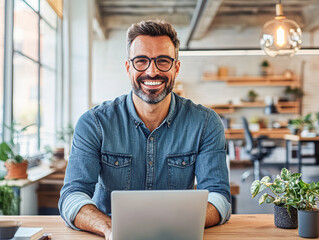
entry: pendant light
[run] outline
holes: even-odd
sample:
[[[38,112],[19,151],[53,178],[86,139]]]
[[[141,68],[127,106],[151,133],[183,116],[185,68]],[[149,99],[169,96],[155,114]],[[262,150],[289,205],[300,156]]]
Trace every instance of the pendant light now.
[[[287,19],[286,18],[283,13],[283,7],[280,0],[276,6],[276,17],[272,20],[265,23],[262,31],[260,41],[261,47],[267,55],[272,57],[279,56],[293,56],[299,50],[301,46],[301,42],[302,32],[299,26],[295,21]]]

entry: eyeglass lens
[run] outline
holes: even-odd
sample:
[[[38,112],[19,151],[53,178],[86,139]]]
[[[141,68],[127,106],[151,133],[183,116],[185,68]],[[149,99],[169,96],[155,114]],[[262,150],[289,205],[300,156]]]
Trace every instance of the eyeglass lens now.
[[[173,60],[167,57],[159,57],[154,59],[156,67],[161,71],[168,71],[171,69],[173,62]],[[151,60],[150,58],[144,57],[137,57],[133,59],[133,64],[134,68],[138,71],[144,71],[150,66]]]

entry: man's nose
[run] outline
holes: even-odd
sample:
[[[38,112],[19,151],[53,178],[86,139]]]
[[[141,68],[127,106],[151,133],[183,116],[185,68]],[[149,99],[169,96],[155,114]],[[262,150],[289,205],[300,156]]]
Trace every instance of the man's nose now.
[[[151,60],[150,65],[146,71],[147,74],[151,76],[154,76],[158,74],[159,72],[158,68],[156,67],[155,60]]]

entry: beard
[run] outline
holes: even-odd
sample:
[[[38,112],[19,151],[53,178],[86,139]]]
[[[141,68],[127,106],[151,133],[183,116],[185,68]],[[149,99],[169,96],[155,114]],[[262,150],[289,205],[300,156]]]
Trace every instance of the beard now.
[[[174,84],[175,80],[173,78],[169,81],[168,77],[164,76],[157,75],[154,77],[152,77],[148,75],[144,76],[141,76],[136,79],[136,81],[132,80],[132,87],[134,92],[140,99],[149,104],[156,104],[162,101],[173,89]],[[148,92],[144,92],[141,85],[143,80],[146,80],[144,79],[153,80],[163,80],[164,82],[164,87],[163,91],[154,89],[155,90],[145,90]]]

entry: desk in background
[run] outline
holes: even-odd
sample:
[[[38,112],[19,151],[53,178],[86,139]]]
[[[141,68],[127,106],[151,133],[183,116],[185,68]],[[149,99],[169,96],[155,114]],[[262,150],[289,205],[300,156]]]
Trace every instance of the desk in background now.
[[[301,149],[301,143],[304,142],[314,142],[315,146],[315,157],[316,161],[315,164],[318,165],[319,165],[319,136],[313,137],[302,137],[299,135],[286,134],[284,137],[284,138],[286,141],[286,168],[289,169],[290,161],[289,162],[290,156],[290,145],[292,141],[295,142],[297,142],[298,150],[297,148],[298,167],[298,172],[301,173],[302,160]]]
[[[230,220],[225,224],[206,229],[204,233],[204,240],[231,240],[235,239],[256,240],[256,239],[275,240],[282,239],[280,240],[290,239],[288,240],[303,239],[298,236],[298,229],[280,229],[275,227],[274,222],[274,216],[271,214],[258,214],[246,215],[236,214],[231,216]],[[73,230],[65,226],[63,221],[60,216],[0,216],[0,220],[17,220],[22,222],[22,227],[43,227],[45,233],[52,233],[52,240],[62,240],[66,239],[71,240],[101,240],[105,238],[86,232]]]

